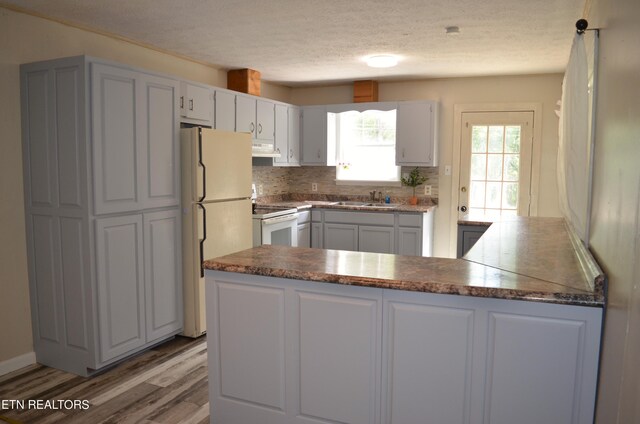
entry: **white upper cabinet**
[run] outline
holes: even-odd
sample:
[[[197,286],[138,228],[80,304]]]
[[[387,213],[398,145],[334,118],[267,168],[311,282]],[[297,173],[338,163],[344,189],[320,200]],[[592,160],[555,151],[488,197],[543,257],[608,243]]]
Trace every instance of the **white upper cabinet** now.
[[[256,139],[270,141],[272,144],[274,141],[275,115],[275,105],[273,102],[265,100],[256,100],[257,105],[256,109],[257,119]]]
[[[397,111],[396,156],[396,165],[401,166],[437,166],[437,103],[432,101],[420,101],[418,102],[399,102]]]
[[[275,148],[276,152],[282,155],[274,159],[274,166],[299,166],[300,128],[300,108],[298,107],[281,104],[275,104]]]
[[[327,165],[335,160],[328,160],[327,147],[327,113],[326,106],[308,106],[302,108],[302,133],[301,146],[302,152],[301,165],[314,165],[316,166]]]
[[[104,64],[92,64],[92,116],[95,214],[100,214],[140,210],[146,208],[179,205],[179,170],[177,94],[178,84],[176,80],[148,75]]]
[[[231,92],[223,90],[216,90],[214,94],[214,100],[215,104],[214,111],[214,128],[220,130],[228,131],[232,132],[235,131],[235,120],[236,116],[235,109],[235,94]]]
[[[248,96],[236,95],[236,103],[235,130],[238,132],[249,132],[255,140],[256,137],[256,99]]]
[[[211,90],[207,87],[197,85],[183,81],[180,85],[180,116],[184,118],[183,121],[193,123],[198,123],[203,125],[212,126],[213,112],[213,104],[211,94]]]

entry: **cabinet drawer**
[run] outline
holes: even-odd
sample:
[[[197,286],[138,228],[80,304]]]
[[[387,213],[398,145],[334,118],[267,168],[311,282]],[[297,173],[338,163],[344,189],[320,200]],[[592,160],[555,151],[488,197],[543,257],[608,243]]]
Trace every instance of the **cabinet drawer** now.
[[[409,227],[419,227],[421,226],[422,216],[421,214],[400,214],[399,217],[399,224],[400,226]]]
[[[313,222],[321,222],[322,220],[322,211],[320,210],[312,210],[311,213],[311,217]]]
[[[378,213],[335,211],[325,211],[325,222],[336,222],[348,224],[375,225],[379,225],[394,226],[394,217],[393,213]]]

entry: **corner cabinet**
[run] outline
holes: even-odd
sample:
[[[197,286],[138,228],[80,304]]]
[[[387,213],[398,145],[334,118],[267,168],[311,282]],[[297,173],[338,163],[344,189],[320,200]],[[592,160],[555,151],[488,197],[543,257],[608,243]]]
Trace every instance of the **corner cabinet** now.
[[[180,111],[179,84],[177,80],[97,59],[82,56],[21,65],[23,159],[29,276],[34,348],[39,363],[85,376],[180,332],[182,328],[182,310],[179,159],[178,139]]]
[[[432,167],[438,165],[437,155],[438,103],[433,101],[420,101],[416,102],[398,102],[396,129],[396,166],[427,166]]]

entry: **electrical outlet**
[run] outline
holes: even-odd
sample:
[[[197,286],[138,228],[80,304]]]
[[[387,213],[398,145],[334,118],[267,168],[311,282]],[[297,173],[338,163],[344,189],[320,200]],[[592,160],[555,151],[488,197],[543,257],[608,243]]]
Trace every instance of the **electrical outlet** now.
[[[313,183],[312,182],[311,187],[312,192],[317,192],[318,188],[318,187],[317,183]]]
[[[424,195],[429,196],[431,195],[431,191],[432,189],[431,185],[425,185],[424,188]]]
[[[258,188],[258,193],[259,195],[263,195],[263,185],[259,185]]]

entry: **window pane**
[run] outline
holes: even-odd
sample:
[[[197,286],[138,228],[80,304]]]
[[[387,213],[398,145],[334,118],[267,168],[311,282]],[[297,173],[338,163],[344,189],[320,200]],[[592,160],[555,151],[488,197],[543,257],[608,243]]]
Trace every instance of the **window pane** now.
[[[503,144],[504,126],[489,126],[489,136],[488,151],[491,153],[503,153]]]
[[[482,153],[487,151],[487,126],[472,126],[472,153]]]
[[[487,180],[502,180],[502,155],[490,154],[487,161]]]
[[[513,154],[504,155],[504,181],[518,181],[519,177],[519,155]]]
[[[517,216],[517,212],[514,208],[514,210],[503,209],[501,215],[504,216]]]
[[[501,208],[501,188],[502,184],[499,182],[487,182],[486,185],[486,192],[487,190],[486,199],[486,208]]]
[[[336,123],[335,128],[329,128],[336,136],[337,157],[336,178],[340,180],[381,181],[399,181],[400,173],[400,167],[395,165],[396,110],[382,111],[371,110],[362,112],[350,111],[337,114],[335,118]]]
[[[470,207],[475,208],[484,208],[485,188],[485,182],[477,182],[473,181],[471,183],[469,197],[470,195]]]
[[[517,209],[518,191],[518,183],[504,183],[502,201],[502,208],[509,209]]]
[[[521,126],[506,126],[505,129],[505,151],[508,153],[520,153],[520,140]]]
[[[471,180],[486,180],[486,154],[472,154],[471,163]]]

